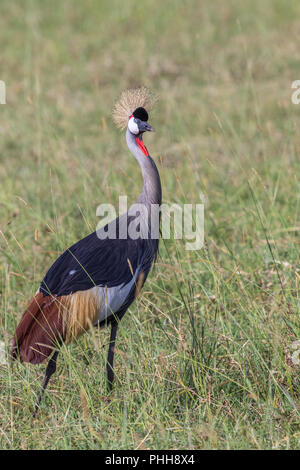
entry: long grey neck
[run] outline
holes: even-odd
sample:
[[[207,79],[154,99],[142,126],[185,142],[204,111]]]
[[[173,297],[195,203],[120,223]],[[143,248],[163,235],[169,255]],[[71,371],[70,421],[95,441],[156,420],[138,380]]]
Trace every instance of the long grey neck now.
[[[134,156],[140,164],[144,181],[143,188],[141,193],[137,201],[139,203],[143,203],[148,207],[152,204],[156,204],[161,205],[162,197],[161,183],[159,173],[155,163],[149,154],[147,157],[139,147],[136,141],[137,137],[142,141],[142,134],[137,136],[133,134],[132,134],[127,127],[126,138],[127,144],[129,149]]]

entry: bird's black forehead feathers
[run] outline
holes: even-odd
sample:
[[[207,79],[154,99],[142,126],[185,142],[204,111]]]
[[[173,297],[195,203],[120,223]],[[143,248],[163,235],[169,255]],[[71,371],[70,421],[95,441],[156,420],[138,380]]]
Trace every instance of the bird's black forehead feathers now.
[[[142,107],[137,107],[133,113],[133,116],[136,118],[140,119],[142,121],[148,121],[148,114],[146,110]]]

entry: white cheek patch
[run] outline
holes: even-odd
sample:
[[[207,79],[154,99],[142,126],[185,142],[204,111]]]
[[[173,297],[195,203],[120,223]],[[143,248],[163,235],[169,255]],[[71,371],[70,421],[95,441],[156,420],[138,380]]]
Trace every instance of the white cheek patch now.
[[[131,133],[135,134],[135,135],[139,134],[139,130],[138,126],[134,121],[134,117],[131,117],[128,122],[128,127]]]

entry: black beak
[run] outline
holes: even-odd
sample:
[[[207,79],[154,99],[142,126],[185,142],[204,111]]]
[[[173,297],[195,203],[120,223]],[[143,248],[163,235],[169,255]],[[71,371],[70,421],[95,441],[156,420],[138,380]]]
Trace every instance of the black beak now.
[[[154,130],[150,124],[147,123],[149,122],[144,121],[140,121],[139,125],[138,125],[140,132],[153,131],[154,131]]]

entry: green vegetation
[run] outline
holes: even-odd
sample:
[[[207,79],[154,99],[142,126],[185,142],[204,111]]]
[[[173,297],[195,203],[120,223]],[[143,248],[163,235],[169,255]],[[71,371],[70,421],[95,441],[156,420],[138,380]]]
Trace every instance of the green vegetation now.
[[[90,332],[59,356],[57,374],[52,378],[39,414],[34,420],[31,414],[46,366],[0,365],[0,448],[5,449],[195,449],[217,448],[290,449],[299,446],[299,365],[292,363],[293,342],[300,339],[299,310],[299,183],[300,159],[299,120],[300,106],[291,104],[291,82],[299,78],[298,46],[300,5],[297,0],[191,1],[74,1],[2,0],[0,7],[0,79],[7,83],[7,104],[0,107],[0,338],[7,346],[27,303],[46,271],[62,250],[97,227],[96,207],[102,202],[118,203],[118,196],[127,194],[133,203],[143,182],[135,159],[129,154],[123,134],[114,128],[109,112],[122,90],[145,84],[161,96],[150,121],[158,132],[144,139],[161,172],[164,202],[199,203],[205,195],[205,247],[199,251],[185,251],[185,241],[172,240],[160,243],[160,255],[141,296],[123,318],[116,348],[116,380],[110,403],[107,399],[105,365],[109,330]]]

